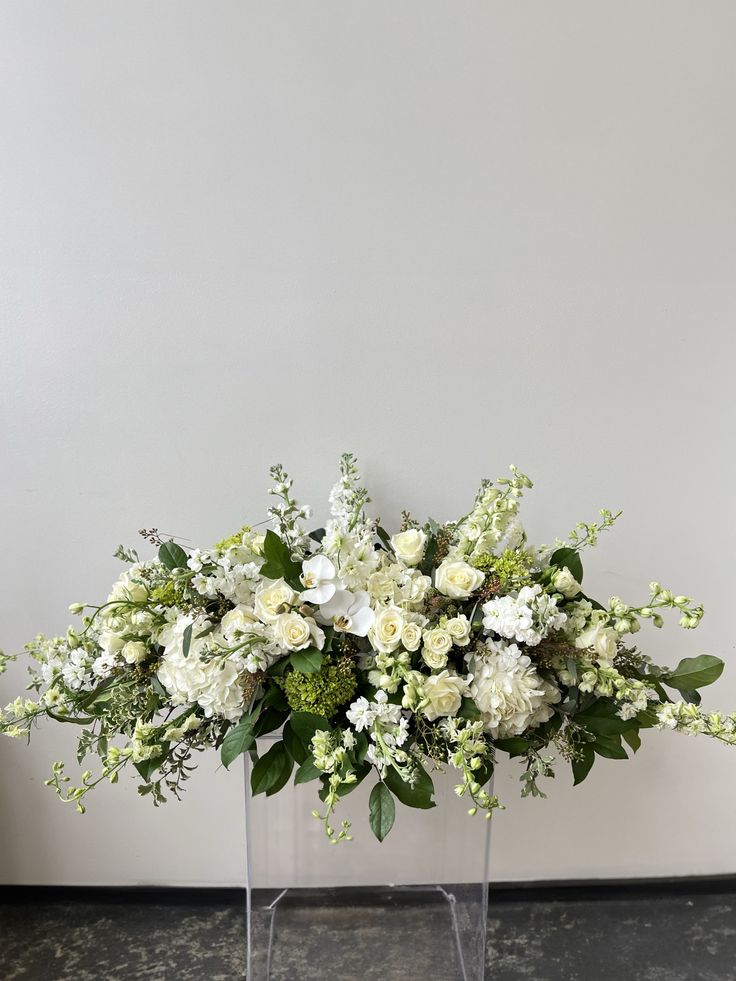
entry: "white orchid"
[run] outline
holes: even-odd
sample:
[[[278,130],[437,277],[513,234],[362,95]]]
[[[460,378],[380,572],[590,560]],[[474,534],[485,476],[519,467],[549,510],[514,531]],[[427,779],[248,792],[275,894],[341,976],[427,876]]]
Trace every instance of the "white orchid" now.
[[[305,588],[300,594],[300,598],[305,601],[320,604],[328,602],[334,595],[338,587],[338,582],[336,578],[336,570],[332,561],[322,554],[314,556],[303,563],[300,579]]]
[[[370,606],[370,597],[366,591],[359,591],[354,593],[344,589],[337,589],[332,597],[327,602],[320,605],[319,616],[323,622],[332,624],[338,632],[349,633],[359,636],[366,636],[373,623],[375,615]]]

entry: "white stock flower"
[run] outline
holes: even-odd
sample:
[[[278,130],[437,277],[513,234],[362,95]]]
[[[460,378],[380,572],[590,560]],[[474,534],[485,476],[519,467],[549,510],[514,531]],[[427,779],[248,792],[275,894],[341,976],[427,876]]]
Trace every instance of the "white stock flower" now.
[[[330,600],[319,607],[319,615],[322,622],[331,623],[337,632],[348,633],[358,636],[366,636],[374,620],[374,614],[369,604],[369,597],[367,592],[361,591],[355,593],[342,589],[338,589]]]
[[[420,529],[409,529],[392,536],[390,540],[397,558],[407,566],[417,566],[423,558],[426,541],[426,534]]]
[[[537,646],[550,630],[560,629],[566,624],[567,616],[557,609],[556,599],[543,592],[542,587],[537,584],[523,587],[516,597],[509,595],[498,597],[489,601],[483,605],[484,618],[483,624],[486,631],[496,633],[505,638],[525,643],[530,646]]]
[[[325,636],[323,631],[318,627],[313,618],[306,618],[295,612],[280,614],[274,626],[274,634],[277,642],[290,651],[302,650],[312,645],[320,649],[324,646]]]
[[[300,578],[304,588],[300,595],[301,600],[316,604],[323,604],[330,600],[334,595],[339,584],[337,580],[335,567],[331,560],[324,555],[318,554],[307,560],[303,564]]]
[[[483,573],[462,560],[444,560],[435,572],[435,586],[439,592],[450,598],[457,599],[464,599],[470,597],[473,592],[480,587],[485,578]]]
[[[282,578],[277,580],[264,580],[256,589],[254,605],[255,612],[264,623],[274,623],[279,615],[296,602],[297,594]]]
[[[433,721],[440,717],[454,716],[460,708],[462,698],[468,689],[468,682],[456,674],[447,670],[442,670],[439,674],[431,675],[423,679],[423,693],[427,703],[421,711],[429,721]]]
[[[423,636],[422,658],[429,667],[436,669],[444,667],[447,662],[449,652],[453,645],[452,637],[448,631],[440,627],[436,627],[424,631]]]
[[[375,615],[374,622],[369,633],[371,642],[375,650],[381,653],[390,653],[397,649],[401,642],[405,620],[401,609],[393,605],[380,608]]]
[[[519,735],[549,719],[553,713],[551,705],[559,701],[561,696],[557,688],[540,677],[529,657],[522,652],[516,644],[507,645],[502,643],[488,643],[488,653],[470,655],[468,659],[470,675],[470,694],[481,713],[485,728],[495,739]]]

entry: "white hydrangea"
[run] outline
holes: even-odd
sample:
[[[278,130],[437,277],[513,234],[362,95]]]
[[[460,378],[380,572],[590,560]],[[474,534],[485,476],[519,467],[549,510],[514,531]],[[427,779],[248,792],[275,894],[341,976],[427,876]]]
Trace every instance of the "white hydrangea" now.
[[[566,623],[566,615],[557,609],[557,599],[544,592],[539,584],[523,587],[515,597],[510,595],[498,597],[487,602],[483,606],[484,617],[483,624],[486,631],[495,633],[505,638],[536,647],[551,630],[561,629]]]
[[[184,632],[192,621],[189,617],[181,616],[162,633],[162,643],[166,646],[158,672],[158,678],[170,694],[172,705],[199,704],[207,718],[217,716],[236,722],[244,712],[243,691],[240,685],[242,663],[240,658],[216,658],[204,661],[201,656],[219,640],[216,631],[198,640],[195,636],[209,625],[202,617],[194,621],[189,653],[184,658],[183,639]]]
[[[469,692],[481,713],[485,729],[495,738],[505,738],[519,735],[551,718],[553,711],[551,706],[560,700],[560,692],[556,687],[539,676],[529,657],[515,644],[488,641],[487,652],[473,654],[468,659],[470,682]]]

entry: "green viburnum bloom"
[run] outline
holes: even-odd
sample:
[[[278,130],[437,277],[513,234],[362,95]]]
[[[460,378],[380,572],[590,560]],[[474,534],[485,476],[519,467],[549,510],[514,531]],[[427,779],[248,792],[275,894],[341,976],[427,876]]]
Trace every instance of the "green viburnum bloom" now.
[[[356,691],[357,681],[353,668],[352,660],[344,656],[336,660],[325,659],[319,671],[312,674],[306,674],[296,671],[290,672],[283,680],[283,686],[288,704],[293,711],[303,711],[321,715],[328,719],[334,715],[338,708],[350,701]]]

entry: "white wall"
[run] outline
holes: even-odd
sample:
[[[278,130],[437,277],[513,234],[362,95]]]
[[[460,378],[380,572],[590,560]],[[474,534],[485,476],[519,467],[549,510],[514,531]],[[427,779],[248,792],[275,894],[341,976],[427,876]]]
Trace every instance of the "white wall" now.
[[[2,645],[14,651],[37,631],[62,631],[68,602],[103,596],[118,567],[110,553],[145,524],[205,544],[265,512],[268,464],[284,461],[320,517],[341,450],[358,452],[379,512],[390,525],[403,507],[445,519],[466,507],[478,480],[516,462],[538,481],[525,511],[536,539],[547,541],[603,506],[624,507],[626,519],[587,562],[591,586],[638,600],[655,577],[703,600],[709,610],[699,633],[646,631],[641,643],[667,663],[704,650],[725,656],[729,667],[706,703],[736,709],[733,614],[733,392],[736,226],[733,41],[736,9],[729,0],[531,3],[404,1],[157,3],[3,2],[0,7],[2,403]],[[499,879],[736,872],[736,752],[718,745],[652,732],[634,763],[600,763],[579,790],[561,773],[545,801],[519,801],[516,769],[505,767],[497,783],[509,809],[496,819],[494,872]],[[156,810],[136,796],[134,780],[100,791],[84,819],[64,808],[42,784],[53,758],[72,755],[72,732],[48,726],[30,748],[0,742],[0,882],[237,884],[242,881],[242,783],[209,761],[191,784],[185,803]],[[0,701],[9,700],[24,682],[16,667],[0,680]]]

